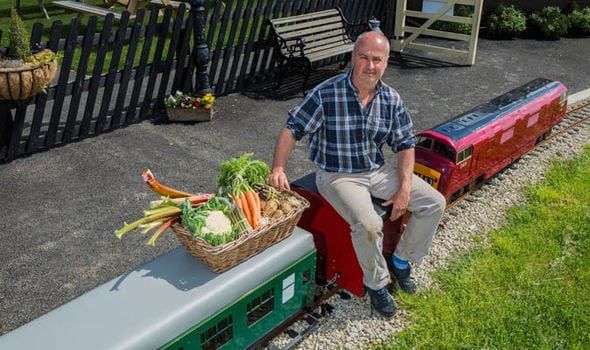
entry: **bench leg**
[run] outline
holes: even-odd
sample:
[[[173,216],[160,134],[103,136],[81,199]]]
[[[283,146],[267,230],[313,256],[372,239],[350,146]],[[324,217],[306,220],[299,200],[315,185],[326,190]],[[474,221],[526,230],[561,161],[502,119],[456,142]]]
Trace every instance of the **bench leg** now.
[[[279,89],[282,84],[282,82],[285,68],[285,64],[284,62],[280,62],[278,65],[277,75],[275,78],[275,87]]]
[[[304,75],[305,74],[302,86],[302,91],[305,97],[307,95],[306,88],[307,83],[312,70],[312,66],[310,61],[306,62],[305,71]]]

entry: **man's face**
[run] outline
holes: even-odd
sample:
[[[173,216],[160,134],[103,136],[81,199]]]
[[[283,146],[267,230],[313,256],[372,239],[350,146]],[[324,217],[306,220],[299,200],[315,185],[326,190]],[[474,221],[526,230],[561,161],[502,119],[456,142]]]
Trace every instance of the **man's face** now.
[[[384,39],[371,37],[369,36],[359,43],[356,50],[352,54],[353,73],[352,78],[353,84],[358,88],[370,89],[374,88],[383,75],[387,66],[389,53],[387,44]]]

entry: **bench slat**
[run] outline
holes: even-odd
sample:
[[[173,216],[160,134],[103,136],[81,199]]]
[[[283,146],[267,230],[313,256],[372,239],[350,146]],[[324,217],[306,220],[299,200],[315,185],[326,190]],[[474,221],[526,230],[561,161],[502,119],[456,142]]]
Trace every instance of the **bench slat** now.
[[[342,21],[339,15],[338,17],[333,17],[325,18],[318,20],[302,22],[276,27],[275,29],[279,34],[283,35],[293,31],[309,28],[317,27],[323,25],[334,23],[341,23]]]
[[[312,34],[317,34],[330,31],[336,29],[340,29],[344,31],[344,26],[343,28],[342,23],[336,23],[334,24],[326,25],[313,28],[306,29],[298,31],[291,32],[286,35],[281,36],[285,39],[287,39],[299,37],[304,37],[308,36]]]
[[[333,36],[310,42],[306,41],[305,51],[307,52],[309,50],[317,47],[321,47],[332,43],[347,44],[353,43],[351,40],[346,37],[341,34],[343,33],[337,33]]]
[[[327,43],[321,46],[317,46],[313,48],[310,48],[306,47],[304,52],[306,56],[308,55],[312,55],[317,52],[329,50],[338,47],[347,47],[352,43],[347,43],[340,41],[338,42]]]
[[[96,15],[105,16],[110,13],[114,15],[115,19],[120,20],[122,13],[101,7],[83,3],[79,2],[69,1],[65,0],[63,1],[54,1],[52,4],[72,11],[93,14]]]
[[[299,21],[307,19],[312,19],[314,18],[330,16],[334,14],[339,14],[338,10],[334,9],[329,9],[331,10],[326,10],[313,13],[305,14],[295,16],[273,19],[270,20],[273,25],[278,25],[295,21]]]
[[[354,45],[355,44],[351,44],[347,45],[339,46],[338,47],[328,50],[320,51],[316,53],[310,55],[306,55],[307,58],[312,62],[318,61],[327,58],[347,53],[352,52]]]

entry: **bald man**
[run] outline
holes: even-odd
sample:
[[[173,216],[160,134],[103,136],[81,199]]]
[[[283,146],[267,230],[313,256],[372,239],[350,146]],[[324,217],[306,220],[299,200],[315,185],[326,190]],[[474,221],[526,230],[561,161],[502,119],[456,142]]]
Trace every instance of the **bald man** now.
[[[413,213],[392,258],[392,271],[397,287],[408,293],[416,293],[416,286],[410,275],[410,261],[419,262],[428,254],[434,234],[446,204],[443,196],[418,177],[413,175],[415,138],[409,113],[397,92],[381,80],[387,66],[390,48],[388,39],[379,32],[365,32],[357,38],[351,57],[352,69],[320,84],[297,106],[289,111],[289,118],[277,139],[269,184],[279,188],[289,188],[289,182],[285,170],[288,159],[295,143],[305,135],[309,135],[310,158],[317,167],[316,183],[320,193],[350,225],[352,242],[359,263],[363,271],[363,282],[370,297],[372,307],[385,317],[393,317],[397,311],[395,303],[387,288],[391,280],[387,263],[382,254],[383,236],[383,221],[373,208],[371,195],[384,200],[383,206],[392,206],[390,220],[395,221],[407,211]],[[381,149],[385,143],[398,155],[397,167],[390,162],[386,163]]]

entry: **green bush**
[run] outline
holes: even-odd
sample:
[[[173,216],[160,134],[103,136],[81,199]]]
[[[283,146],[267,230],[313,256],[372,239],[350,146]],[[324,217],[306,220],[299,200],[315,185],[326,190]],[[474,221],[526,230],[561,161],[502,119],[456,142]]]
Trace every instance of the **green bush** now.
[[[568,33],[572,35],[581,36],[586,36],[590,35],[590,7],[586,7],[582,9],[575,9],[570,13],[568,17],[569,23],[569,29]]]
[[[532,13],[529,18],[531,25],[539,31],[544,38],[556,40],[567,33],[568,27],[568,20],[566,15],[562,14],[559,7],[548,6],[539,11]]]
[[[488,26],[487,31],[488,35],[492,38],[503,39],[508,39],[520,35],[526,28],[526,15],[520,10],[514,7],[514,5],[505,6],[500,4],[494,13],[489,16],[487,22]]]
[[[29,36],[23,22],[17,12],[13,7],[11,11],[11,16],[9,22],[8,34],[9,42],[9,54],[12,58],[24,61],[28,61],[31,57],[31,53],[29,41]]]
[[[471,25],[469,24],[451,22],[443,21],[435,21],[429,29],[451,32],[462,34],[470,34],[471,30]],[[455,7],[454,14],[455,16],[466,17],[471,17],[473,14],[474,6],[458,5]]]

